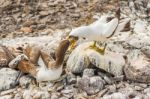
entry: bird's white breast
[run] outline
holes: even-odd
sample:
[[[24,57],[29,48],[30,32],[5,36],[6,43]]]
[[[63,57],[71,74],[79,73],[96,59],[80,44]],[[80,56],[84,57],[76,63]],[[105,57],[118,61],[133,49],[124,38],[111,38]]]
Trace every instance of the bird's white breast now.
[[[43,81],[50,81],[57,80],[60,76],[62,73],[62,66],[56,69],[51,69],[43,68],[39,68],[36,76],[37,81],[40,81],[38,82]]]
[[[90,30],[90,34],[89,32],[87,39],[91,40],[100,41],[105,41],[106,39],[105,34],[104,36],[103,32],[105,28],[106,27],[104,27],[100,24],[98,25],[89,26]]]

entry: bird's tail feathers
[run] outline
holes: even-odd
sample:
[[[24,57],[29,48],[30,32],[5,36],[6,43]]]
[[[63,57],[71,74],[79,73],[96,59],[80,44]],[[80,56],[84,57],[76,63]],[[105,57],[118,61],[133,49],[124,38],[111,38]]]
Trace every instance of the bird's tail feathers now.
[[[125,30],[125,28],[130,27],[130,19],[128,18],[121,20],[116,30],[116,34],[117,32],[121,32]]]
[[[112,36],[117,28],[119,23],[118,19],[116,18],[113,19],[105,25],[106,29],[104,29],[103,34],[104,32],[104,36],[108,38]]]

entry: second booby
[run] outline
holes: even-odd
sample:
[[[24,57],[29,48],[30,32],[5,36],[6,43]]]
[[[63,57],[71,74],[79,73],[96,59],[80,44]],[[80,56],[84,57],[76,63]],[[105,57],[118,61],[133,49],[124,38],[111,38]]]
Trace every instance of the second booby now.
[[[118,19],[116,18],[114,18],[110,21],[108,21],[108,16],[102,16],[102,17],[93,23],[87,26],[83,26],[73,29],[69,35],[70,38],[83,38],[85,39],[94,41],[93,47],[92,45],[91,47],[101,52],[102,53],[104,52],[105,46],[104,49],[98,49],[96,46],[96,41],[100,41],[103,42],[105,41],[112,36],[113,36],[114,33],[117,28],[117,27],[119,23]]]

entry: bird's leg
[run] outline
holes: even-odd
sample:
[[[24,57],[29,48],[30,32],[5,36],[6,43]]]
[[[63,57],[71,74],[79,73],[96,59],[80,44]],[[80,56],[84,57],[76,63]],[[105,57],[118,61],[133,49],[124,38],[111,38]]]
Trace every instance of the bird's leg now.
[[[102,48],[98,47],[95,47],[95,50],[101,54],[104,55],[107,44],[104,44],[106,45]]]
[[[96,45],[96,41],[95,41],[92,43],[94,44],[89,47],[93,49],[95,49],[93,48],[98,47]]]
[[[105,46],[103,48],[96,46],[96,41],[94,41],[93,45],[89,47],[92,49],[93,49],[103,55],[104,55],[107,44],[105,44]]]
[[[103,53],[102,54],[104,55],[107,44],[105,42],[105,44],[102,50]]]
[[[94,41],[93,47],[96,47],[96,41]]]

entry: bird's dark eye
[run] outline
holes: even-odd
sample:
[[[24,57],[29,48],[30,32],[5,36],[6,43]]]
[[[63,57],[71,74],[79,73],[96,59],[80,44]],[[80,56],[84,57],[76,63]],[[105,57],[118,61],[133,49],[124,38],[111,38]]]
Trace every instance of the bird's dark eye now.
[[[107,22],[109,22],[115,17],[108,17],[107,20]]]
[[[84,40],[87,38],[83,37]]]
[[[23,48],[22,47],[18,47],[17,50],[23,51]]]
[[[77,40],[80,38],[77,37],[73,37]]]

